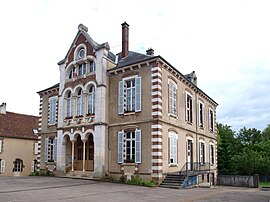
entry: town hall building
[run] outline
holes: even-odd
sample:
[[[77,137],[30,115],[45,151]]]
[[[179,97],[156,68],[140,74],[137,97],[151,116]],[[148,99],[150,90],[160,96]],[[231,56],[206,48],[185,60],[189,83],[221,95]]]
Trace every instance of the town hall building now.
[[[133,175],[155,180],[160,183],[171,173],[186,173],[186,178],[191,175],[196,176],[197,182],[216,178],[217,172],[217,146],[216,113],[217,103],[197,86],[197,78],[194,71],[189,74],[184,75],[161,56],[154,56],[154,49],[148,49],[145,54],[129,51],[129,26],[125,21],[122,25],[122,51],[117,54],[111,53],[109,43],[97,43],[89,36],[87,27],[80,24],[76,35],[64,59],[58,62],[60,73],[60,80],[58,84],[38,92],[40,99],[38,143],[38,169],[43,170],[47,169],[63,175],[74,175],[99,178],[112,177],[119,178],[123,176],[129,178]]]

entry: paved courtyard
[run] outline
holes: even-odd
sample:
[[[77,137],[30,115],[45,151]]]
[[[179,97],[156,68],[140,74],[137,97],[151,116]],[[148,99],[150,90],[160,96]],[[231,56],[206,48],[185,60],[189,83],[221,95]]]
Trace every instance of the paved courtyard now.
[[[22,201],[28,202],[37,201],[63,201],[67,202],[74,201],[89,201],[100,202],[113,201],[117,202],[150,201],[161,202],[166,201],[170,202],[183,201],[211,201],[215,202],[220,201],[225,201],[266,202],[270,202],[270,191],[262,191],[258,189],[227,187],[205,188],[198,188],[179,190],[168,189],[156,187],[157,188],[152,188],[137,186],[119,184],[113,183],[79,179],[60,178],[54,177],[0,177],[0,202],[17,201],[15,202]]]

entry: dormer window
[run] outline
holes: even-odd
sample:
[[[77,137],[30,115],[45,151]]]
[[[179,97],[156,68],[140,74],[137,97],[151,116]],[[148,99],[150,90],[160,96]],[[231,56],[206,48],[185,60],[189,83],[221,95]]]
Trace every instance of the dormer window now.
[[[85,57],[85,50],[86,49],[82,48],[78,51],[77,58],[80,59]]]

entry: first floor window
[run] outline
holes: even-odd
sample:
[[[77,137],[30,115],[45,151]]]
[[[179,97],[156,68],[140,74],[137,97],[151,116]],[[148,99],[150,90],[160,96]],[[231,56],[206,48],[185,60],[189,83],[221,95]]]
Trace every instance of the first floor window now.
[[[88,100],[88,114],[95,114],[95,91],[94,86],[91,86],[89,91]]]
[[[78,93],[77,102],[77,116],[83,116],[84,114],[84,102],[85,104],[84,100],[84,97],[82,91],[82,89],[80,89]]]
[[[212,144],[210,144],[210,152],[209,150],[210,154],[210,163],[213,164],[214,164],[214,145]]]
[[[118,163],[122,163],[124,162],[129,163],[127,162],[134,163],[141,163],[141,130],[136,129],[135,131],[126,131],[128,132],[120,131],[118,133]]]
[[[52,162],[56,161],[56,151],[57,153],[56,149],[57,145],[56,137],[46,137],[45,140],[45,162]]]
[[[70,91],[67,95],[66,102],[66,117],[72,117],[73,115],[73,99]]]
[[[55,124],[56,122],[56,106],[57,98],[55,97],[51,97],[49,100],[50,105],[49,110],[49,124]]]
[[[193,110],[193,105],[192,96],[188,93],[186,93],[186,121],[189,123],[193,123],[193,112],[192,114]]]
[[[120,81],[119,80],[118,99],[118,113],[121,114],[127,113],[130,112],[137,112],[141,111],[141,77],[135,76],[137,77],[126,78]]]
[[[169,162],[171,165],[176,164],[177,164],[177,160],[178,146],[177,147],[178,141],[178,135],[176,133],[172,132],[170,132],[169,135]]]
[[[200,142],[200,162],[201,164],[205,164],[205,143],[204,142]]]
[[[82,64],[80,64],[78,70],[78,76],[81,76],[86,74],[86,64],[84,63]]]
[[[23,166],[24,168],[23,164],[23,160],[22,160],[18,158],[14,160],[16,161],[12,162],[14,163],[13,172],[23,172]]]
[[[171,82],[169,82],[169,113],[175,115],[177,115],[176,105],[177,106],[176,100],[177,92],[177,88],[176,84],[175,84]]]
[[[0,173],[4,173],[5,171],[5,161],[2,159],[0,159]]]
[[[212,109],[209,109],[209,131],[211,131],[212,132],[214,128],[214,114]]]
[[[199,125],[200,127],[204,127],[204,104],[200,102],[199,103]]]

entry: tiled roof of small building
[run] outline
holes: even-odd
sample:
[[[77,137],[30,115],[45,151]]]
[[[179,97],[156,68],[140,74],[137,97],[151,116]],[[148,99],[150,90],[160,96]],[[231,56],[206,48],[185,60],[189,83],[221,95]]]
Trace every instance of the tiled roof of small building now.
[[[38,127],[38,123],[39,121],[37,116],[27,115],[10,112],[6,112],[6,114],[1,114],[0,112],[0,137],[9,137],[31,139],[37,139],[37,135],[34,135],[33,129],[37,129]]]

